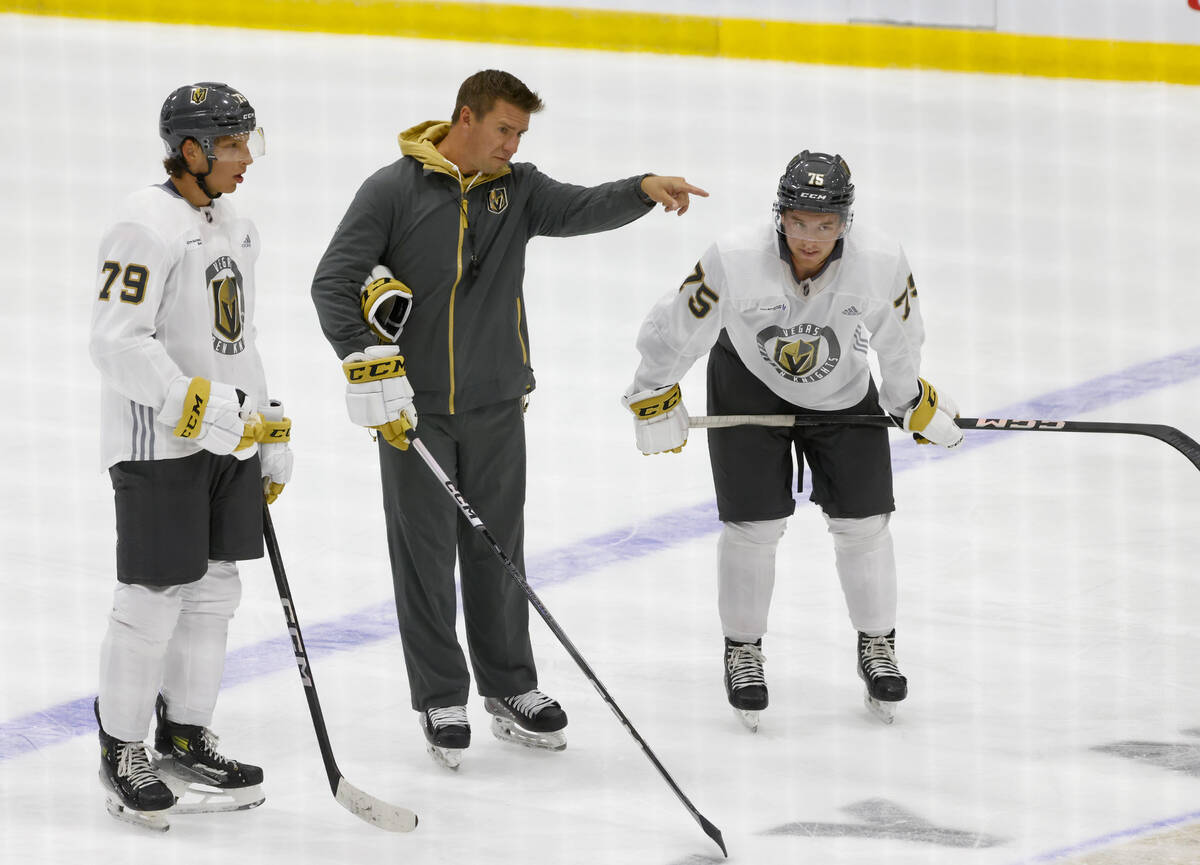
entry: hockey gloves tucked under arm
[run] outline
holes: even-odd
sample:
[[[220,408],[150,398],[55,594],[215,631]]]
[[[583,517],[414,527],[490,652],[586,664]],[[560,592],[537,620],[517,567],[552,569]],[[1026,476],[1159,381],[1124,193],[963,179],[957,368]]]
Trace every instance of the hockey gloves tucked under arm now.
[[[258,432],[262,419],[254,410],[253,400],[249,400],[246,394],[230,385],[198,377],[179,376],[170,385],[167,397],[157,416],[158,422],[172,428],[175,436],[193,441],[206,450],[219,455],[232,454],[239,459],[247,459],[256,452]]]
[[[643,391],[624,397],[623,402],[633,412],[637,446],[644,455],[667,452],[679,453],[687,442],[688,434],[688,415],[682,401],[678,383],[656,389]]]
[[[347,379],[346,404],[351,421],[362,426],[379,430],[387,442],[402,451],[408,448],[407,431],[417,426],[417,413],[413,403],[414,392],[406,376],[404,360],[396,346],[370,346],[363,351],[350,354],[343,360],[343,368]]]
[[[957,407],[953,400],[944,394],[939,395],[938,391],[923,378],[918,378],[920,393],[916,404],[906,411],[901,421],[902,428],[913,433],[917,442],[923,444],[934,443],[949,448],[957,447],[963,440],[962,432],[953,421],[959,414]]]
[[[368,276],[363,286],[360,300],[364,317],[372,332],[384,342],[393,343],[397,342],[412,307],[413,299],[411,290],[403,283],[395,279],[390,270],[382,265],[377,265]]]
[[[269,400],[261,412],[263,420],[259,434],[261,470],[265,500],[269,504],[274,503],[290,479],[293,465],[293,457],[290,447],[291,419],[285,418],[282,403],[276,400]]]

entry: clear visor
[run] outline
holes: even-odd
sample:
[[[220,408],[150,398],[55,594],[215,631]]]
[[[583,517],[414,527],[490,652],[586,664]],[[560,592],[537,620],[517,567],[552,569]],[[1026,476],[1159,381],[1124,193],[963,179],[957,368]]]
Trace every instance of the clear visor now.
[[[845,214],[795,210],[784,210],[775,214],[776,227],[779,232],[790,238],[821,242],[835,241],[844,236],[849,229],[852,219],[852,212],[848,210]]]
[[[261,128],[255,128],[253,131],[231,135],[220,136],[213,143],[213,156],[216,161],[236,161],[247,162],[265,155],[265,134]]]

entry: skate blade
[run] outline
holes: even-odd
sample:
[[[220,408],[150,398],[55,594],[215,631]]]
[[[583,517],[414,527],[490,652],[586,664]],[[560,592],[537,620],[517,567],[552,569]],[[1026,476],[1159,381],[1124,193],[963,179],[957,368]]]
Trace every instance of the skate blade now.
[[[220,787],[202,775],[179,763],[169,756],[160,756],[152,761],[162,780],[176,797],[175,814],[217,813],[248,810],[262,804],[266,800],[260,784],[241,787]]]
[[[437,763],[445,768],[457,772],[462,760],[463,749],[444,748],[427,743],[427,752],[433,759]]]
[[[241,788],[221,788],[192,781],[165,771],[160,775],[177,799],[173,812],[179,814],[220,813],[248,810],[260,805],[266,800],[260,784]]]
[[[870,696],[867,692],[864,696],[864,704],[870,713],[885,724],[890,725],[894,724],[897,703],[893,702],[882,702]]]
[[[162,811],[146,812],[128,808],[115,793],[110,793],[106,798],[106,809],[111,816],[118,820],[150,831],[165,832],[170,829],[170,824],[165,815],[170,808]]]
[[[758,732],[760,712],[756,710],[743,710],[735,708],[733,710],[742,724],[752,732]]]
[[[492,734],[499,740],[538,750],[561,751],[567,747],[565,732],[561,731],[548,732],[537,732],[525,730],[510,719],[493,715],[491,725]]]

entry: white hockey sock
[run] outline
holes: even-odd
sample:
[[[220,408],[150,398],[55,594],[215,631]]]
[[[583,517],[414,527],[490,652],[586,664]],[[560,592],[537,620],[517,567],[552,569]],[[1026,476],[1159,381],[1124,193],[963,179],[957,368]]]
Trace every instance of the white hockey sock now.
[[[178,622],[167,649],[161,690],[168,707],[170,720],[176,723],[209,727],[211,723],[225,663],[228,625],[241,599],[241,583],[235,562],[210,561],[208,571],[201,579],[184,587]]]
[[[897,614],[897,584],[893,545],[889,527],[890,515],[886,514],[857,519],[825,517],[834,542],[836,566],[852,624],[858,631],[873,635],[886,634],[894,628]]]
[[[121,583],[116,588],[107,631],[101,646],[99,677],[99,702],[102,727],[107,734],[121,741],[141,741],[145,739],[162,677],[167,646],[179,612],[182,586],[156,587]]]
[[[786,519],[725,523],[718,541],[718,605],[723,632],[727,638],[743,642],[754,642],[765,634],[775,578],[776,549],[786,527]]]

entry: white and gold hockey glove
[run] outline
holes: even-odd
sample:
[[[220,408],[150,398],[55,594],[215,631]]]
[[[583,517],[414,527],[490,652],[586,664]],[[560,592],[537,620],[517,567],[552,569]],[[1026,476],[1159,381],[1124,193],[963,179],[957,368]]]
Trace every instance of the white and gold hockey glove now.
[[[276,400],[268,400],[268,404],[261,409],[262,423],[259,429],[260,460],[264,495],[267,504],[273,504],[290,480],[293,466],[293,457],[290,447],[292,421],[284,416],[283,404]]]
[[[634,415],[635,434],[637,446],[644,455],[668,452],[679,453],[686,444],[688,436],[688,415],[682,401],[679,385],[675,384],[627,395],[623,399],[623,403]]]
[[[257,451],[258,432],[262,422],[261,416],[255,412],[253,403],[244,392],[230,385],[198,377],[179,376],[170,385],[167,397],[157,416],[158,422],[172,428],[174,436],[193,441],[209,452],[221,455],[232,454],[239,459],[247,459]]]
[[[343,369],[347,379],[346,401],[349,417],[353,423],[379,431],[388,443],[401,450],[407,450],[409,444],[406,433],[417,426],[417,413],[413,402],[414,392],[407,378],[403,359],[396,346],[368,346],[364,351],[350,354],[343,361]]]
[[[963,434],[953,420],[960,415],[955,403],[947,394],[940,394],[926,379],[918,378],[920,393],[916,403],[904,413],[901,423],[902,428],[914,434],[915,440],[922,445],[932,443],[955,449],[963,440]]]
[[[396,279],[385,265],[377,265],[368,276],[362,287],[360,301],[364,318],[374,334],[386,343],[396,343],[412,308],[413,298],[411,290],[403,283]]]

